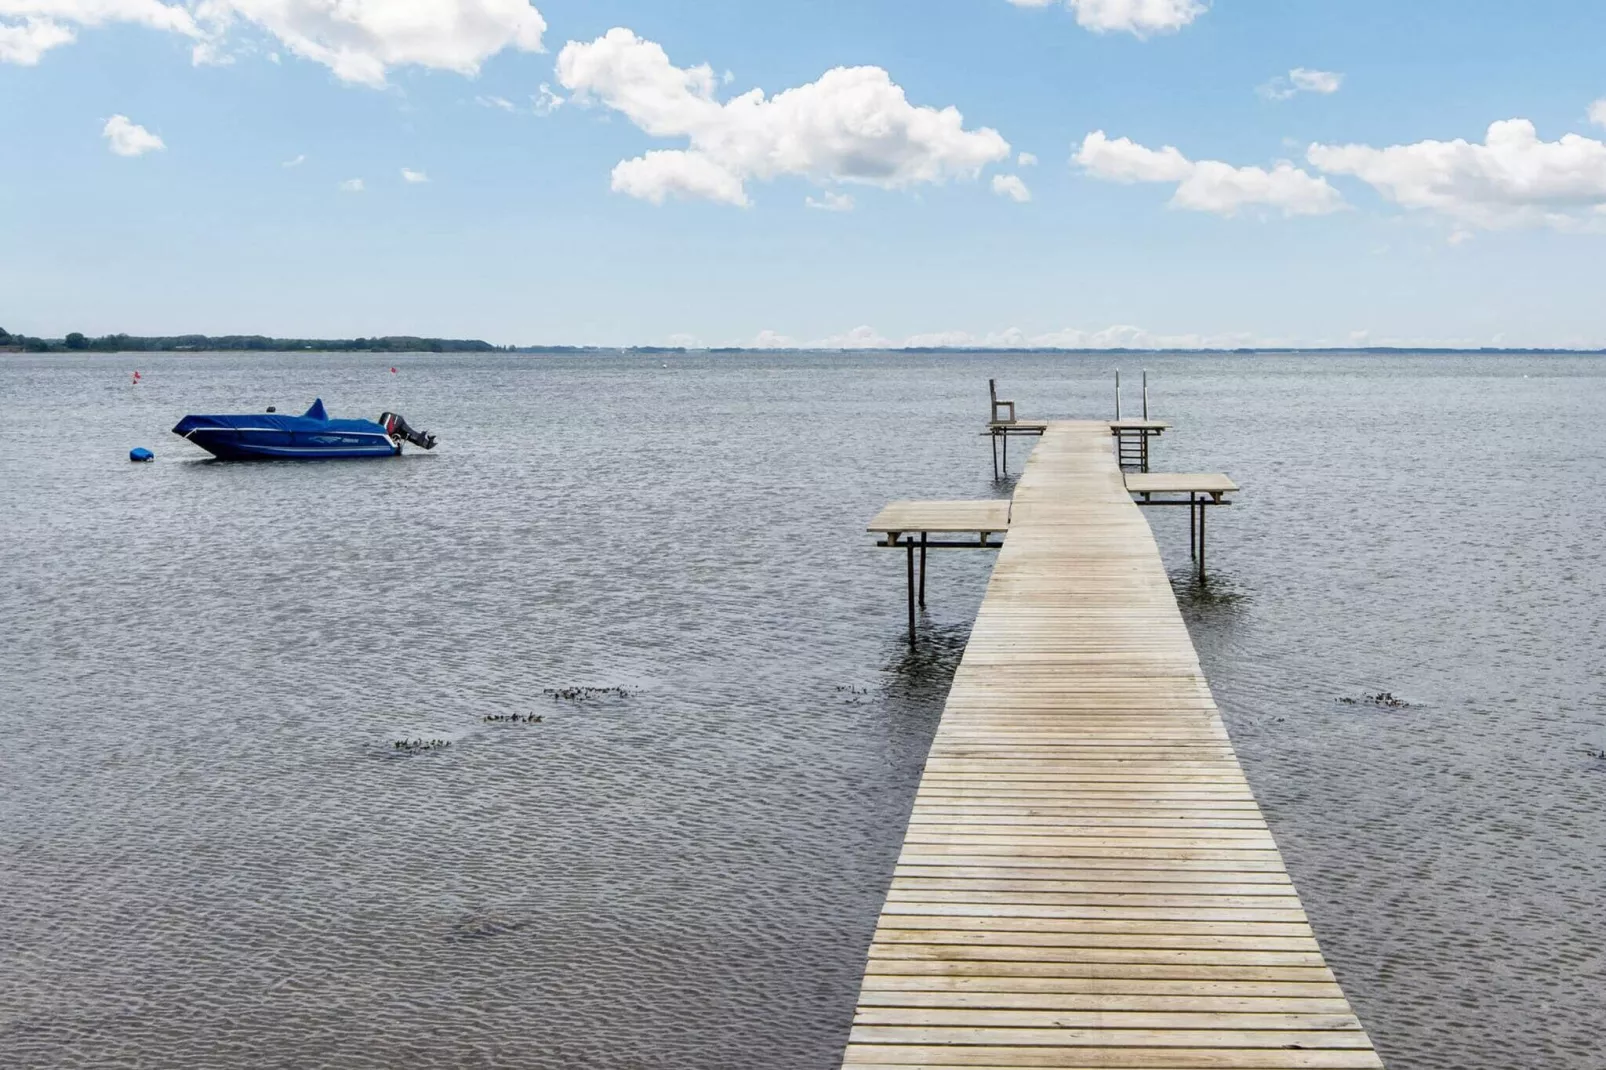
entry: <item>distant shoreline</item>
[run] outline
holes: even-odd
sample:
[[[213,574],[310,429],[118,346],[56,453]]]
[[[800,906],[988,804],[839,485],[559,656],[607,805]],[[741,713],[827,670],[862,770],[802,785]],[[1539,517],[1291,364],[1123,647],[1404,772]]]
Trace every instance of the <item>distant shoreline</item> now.
[[[556,355],[712,355],[847,353],[906,355],[983,354],[1008,355],[1186,355],[1209,356],[1236,355],[1524,355],[1606,355],[1606,348],[1586,349],[1530,347],[1250,347],[1228,348],[1068,348],[1046,347],[890,347],[884,348],[760,347],[561,346],[500,346],[473,340],[420,340],[424,345],[383,344],[397,340],[328,340],[260,345],[192,344],[110,347],[103,345],[70,346],[62,339],[28,339],[22,344],[0,344],[0,357],[15,355],[65,355],[274,353],[403,355],[425,353]]]
[[[268,352],[405,354],[410,353],[504,353],[564,355],[810,353],[956,354],[975,353],[1067,354],[1133,354],[1156,353],[1213,355],[1442,353],[1593,355],[1606,354],[1606,348],[1580,349],[1537,347],[1442,347],[1364,346],[1157,348],[1117,347],[1108,348],[948,346],[860,347],[837,348],[800,346],[770,347],[597,346],[577,345],[498,345],[478,339],[459,339],[402,335],[348,338],[282,338],[255,334],[138,336],[120,333],[91,337],[75,331],[57,339],[12,334],[0,327],[0,354],[15,353],[201,353]]]

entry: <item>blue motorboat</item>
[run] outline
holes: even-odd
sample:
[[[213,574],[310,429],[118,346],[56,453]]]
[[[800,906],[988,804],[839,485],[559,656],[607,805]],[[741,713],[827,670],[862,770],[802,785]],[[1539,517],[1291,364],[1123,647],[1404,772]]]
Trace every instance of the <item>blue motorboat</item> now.
[[[258,414],[218,415],[187,415],[173,428],[173,432],[224,460],[279,459],[328,459],[390,457],[400,455],[404,440],[427,450],[435,447],[436,435],[414,430],[398,413],[384,412],[377,421],[330,418],[320,398],[302,415],[279,414],[273,410]]]

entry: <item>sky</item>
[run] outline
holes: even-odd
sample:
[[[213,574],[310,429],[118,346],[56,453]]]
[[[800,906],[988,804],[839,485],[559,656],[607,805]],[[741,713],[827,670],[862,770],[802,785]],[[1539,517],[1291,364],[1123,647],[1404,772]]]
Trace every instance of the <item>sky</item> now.
[[[749,346],[1606,346],[1606,5],[1596,0],[1303,0],[763,0],[0,0],[0,326],[19,334],[259,333],[306,338],[404,334],[481,338],[501,344]]]

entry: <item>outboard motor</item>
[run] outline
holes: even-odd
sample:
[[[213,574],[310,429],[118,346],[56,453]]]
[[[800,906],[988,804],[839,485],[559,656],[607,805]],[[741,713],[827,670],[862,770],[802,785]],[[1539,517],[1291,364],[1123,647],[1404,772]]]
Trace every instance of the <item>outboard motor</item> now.
[[[386,412],[381,414],[378,421],[392,439],[404,439],[426,450],[431,450],[436,446],[437,438],[432,432],[420,432],[411,427],[401,415],[393,412]]]

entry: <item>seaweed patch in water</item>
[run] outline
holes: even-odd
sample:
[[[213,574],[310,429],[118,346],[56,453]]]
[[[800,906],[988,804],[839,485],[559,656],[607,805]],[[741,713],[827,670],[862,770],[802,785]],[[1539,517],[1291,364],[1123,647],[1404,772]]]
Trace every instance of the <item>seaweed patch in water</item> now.
[[[607,698],[629,698],[631,693],[622,687],[568,687],[566,688],[544,688],[542,693],[556,701],[565,701],[578,702],[592,699]]]
[[[437,738],[429,739],[417,738],[419,739],[408,739],[397,740],[393,744],[393,750],[409,754],[413,754],[444,749],[451,746],[451,741]]]
[[[1382,708],[1395,709],[1411,708],[1413,704],[1396,696],[1390,692],[1385,691],[1366,695],[1358,699],[1351,697],[1341,697],[1335,702],[1345,705],[1369,705]]]
[[[526,715],[514,714],[492,714],[484,715],[482,719],[484,723],[509,723],[532,724],[543,722],[543,715],[531,713]]]

